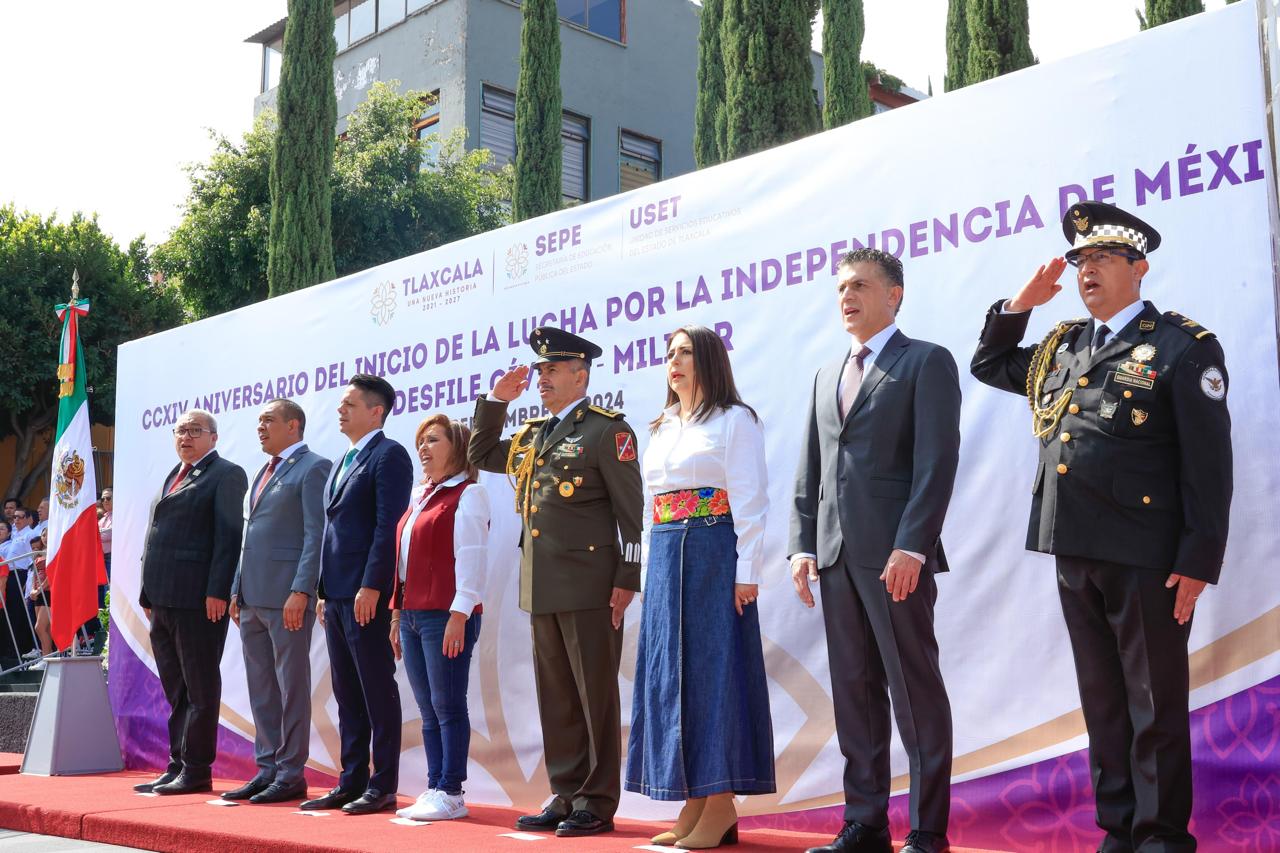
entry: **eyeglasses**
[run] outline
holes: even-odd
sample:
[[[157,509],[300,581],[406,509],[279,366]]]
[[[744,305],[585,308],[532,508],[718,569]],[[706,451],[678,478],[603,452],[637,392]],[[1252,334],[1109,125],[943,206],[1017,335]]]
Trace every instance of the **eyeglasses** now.
[[[1080,254],[1068,259],[1068,263],[1075,268],[1079,268],[1087,262],[1091,262],[1101,265],[1109,264],[1114,258],[1123,258],[1130,261],[1138,260],[1141,256],[1129,250],[1119,249],[1100,249],[1088,254]]]
[[[209,431],[202,427],[178,427],[173,430],[174,435],[178,437],[184,437],[197,438]]]

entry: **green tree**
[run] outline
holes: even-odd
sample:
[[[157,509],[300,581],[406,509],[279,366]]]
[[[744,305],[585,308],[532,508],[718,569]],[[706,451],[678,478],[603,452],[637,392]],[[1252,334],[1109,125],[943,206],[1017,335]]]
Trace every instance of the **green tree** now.
[[[944,91],[952,91],[966,86],[966,72],[968,60],[969,44],[968,26],[966,19],[966,8],[968,0],[949,0],[946,33],[947,70],[944,80]]]
[[[268,277],[270,294],[277,295],[331,279],[335,273],[331,223],[331,175],[334,151],[333,138],[337,112],[332,71],[336,47],[333,35],[333,5],[331,0],[289,0],[278,96],[279,129],[272,152],[270,173],[271,213],[268,248]]]
[[[704,0],[701,7],[698,52],[697,85],[694,132],[694,156],[697,167],[702,168],[722,162],[724,158],[725,132],[725,75],[721,41],[721,29],[723,0]]]
[[[488,150],[466,151],[462,129],[446,138],[415,139],[413,128],[427,96],[423,91],[396,92],[396,81],[376,83],[349,118],[346,136],[335,143],[332,230],[337,275],[344,275],[498,227],[508,222],[505,207],[511,192],[511,170],[491,171]],[[206,317],[267,298],[267,224],[272,206],[267,185],[276,126],[273,114],[263,113],[239,145],[221,137],[209,162],[189,169],[190,190],[181,223],[155,253],[155,264],[176,283],[193,316]]]
[[[562,150],[562,95],[560,85],[560,64],[561,54],[556,0],[524,0],[520,53],[520,67],[517,85],[515,113],[516,139],[515,182],[513,193],[513,215],[516,220],[523,220],[561,209],[563,198],[561,176]]]
[[[1142,29],[1147,29],[1204,11],[1204,4],[1199,0],[1145,0],[1145,16],[1142,12],[1137,13]],[[1228,3],[1235,0],[1227,0]]]
[[[1035,64],[1036,60],[1030,49],[1027,0],[967,0],[965,14],[968,31],[969,47],[965,75],[966,85],[979,82]]]
[[[873,111],[866,78],[861,65],[860,53],[865,31],[863,0],[823,0],[824,114],[824,126],[830,129],[870,115]]]
[[[813,71],[810,56],[811,28],[818,0],[724,0],[721,36],[725,75],[725,112],[726,118],[725,159],[733,159],[808,135],[820,128],[820,118],[813,92]]]
[[[0,485],[5,497],[25,497],[40,480],[48,481],[52,443],[36,456],[37,439],[49,434],[57,416],[56,366],[61,329],[52,309],[69,298],[74,270],[79,271],[80,297],[90,299],[91,311],[81,322],[81,337],[90,392],[90,418],[95,423],[114,423],[116,350],[120,343],[177,325],[184,319],[180,303],[171,288],[152,282],[150,262],[141,236],[123,251],[99,228],[96,218],[75,214],[65,223],[7,206],[0,209],[0,332],[0,437],[15,437],[14,473],[8,482]]]

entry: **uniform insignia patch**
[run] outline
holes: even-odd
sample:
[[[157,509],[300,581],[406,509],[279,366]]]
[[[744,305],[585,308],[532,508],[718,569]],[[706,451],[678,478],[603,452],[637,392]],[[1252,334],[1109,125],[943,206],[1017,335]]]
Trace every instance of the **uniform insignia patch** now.
[[[630,433],[615,433],[615,439],[617,458],[619,461],[626,462],[635,461],[637,457],[634,438]]]
[[[1114,402],[1104,402],[1100,404],[1099,414],[1102,419],[1112,419],[1118,407],[1118,403]]]
[[[1204,370],[1200,379],[1200,385],[1204,394],[1211,399],[1219,401],[1224,399],[1226,392],[1226,385],[1225,378],[1219,368],[1215,366],[1210,366]]]
[[[1157,351],[1154,345],[1147,343],[1143,343],[1133,348],[1131,355],[1133,359],[1139,362],[1147,362],[1152,360],[1155,356]]]
[[[1140,376],[1137,376],[1122,372],[1117,372],[1113,374],[1116,382],[1149,390],[1154,388],[1154,380]]]
[[[1073,224],[1077,231],[1082,234],[1088,232],[1089,228],[1089,217],[1083,216],[1081,210],[1077,209],[1072,212],[1073,218]]]
[[[577,487],[581,486],[584,478],[581,476],[575,476],[571,479],[573,480],[573,485]]]
[[[575,489],[575,485],[570,482],[562,482],[559,486],[559,493],[562,497],[567,498],[571,497],[574,493]]]
[[[1148,418],[1148,413],[1142,409],[1135,408],[1131,410],[1131,421],[1136,426],[1140,426],[1146,422]]]
[[[1057,353],[1062,353],[1068,349],[1068,344],[1064,342],[1057,348]]]
[[[1141,320],[1139,323],[1139,327],[1140,331],[1148,332],[1154,330],[1156,325],[1155,321],[1151,320]]]
[[[1124,362],[1117,366],[1117,371],[1120,373],[1151,380],[1156,379],[1158,375],[1157,371],[1148,365],[1136,362]]]

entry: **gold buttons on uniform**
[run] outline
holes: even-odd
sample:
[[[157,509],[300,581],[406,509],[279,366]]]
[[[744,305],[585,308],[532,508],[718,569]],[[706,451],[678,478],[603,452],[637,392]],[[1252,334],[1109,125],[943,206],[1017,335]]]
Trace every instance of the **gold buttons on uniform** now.
[[[1143,503],[1148,505],[1152,502],[1150,496],[1146,496],[1144,495],[1142,499]]]
[[[1069,470],[1067,464],[1059,463],[1056,469],[1058,474],[1065,475]]]
[[[589,545],[588,548],[588,550],[593,552],[595,550],[595,546],[593,545]]]
[[[537,513],[539,509],[540,508],[536,505],[531,505],[529,509],[531,513]]]
[[[1086,387],[1089,383],[1088,377],[1080,377],[1078,380],[1078,385],[1081,387]]]
[[[1128,390],[1123,391],[1123,395],[1126,399],[1132,397],[1132,391]]]
[[[530,533],[533,538],[539,537],[540,533],[539,529],[533,528]]]
[[[544,459],[540,458],[539,457],[536,461],[536,465],[540,466],[544,465],[545,461]]]
[[[540,482],[535,480],[531,483],[532,489],[536,489],[540,488]]]
[[[1081,408],[1076,404],[1071,404],[1068,410],[1070,414],[1078,414]]]
[[[1071,434],[1068,432],[1063,432],[1060,436],[1060,440],[1064,443],[1070,442],[1071,438]]]

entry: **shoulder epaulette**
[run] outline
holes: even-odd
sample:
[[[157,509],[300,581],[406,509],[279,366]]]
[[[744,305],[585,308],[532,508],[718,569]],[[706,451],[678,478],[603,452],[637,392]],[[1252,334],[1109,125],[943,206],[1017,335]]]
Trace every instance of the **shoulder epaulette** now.
[[[1216,337],[1212,332],[1204,328],[1197,322],[1175,311],[1168,311],[1164,313],[1164,318],[1173,325],[1198,340],[1206,338]]]
[[[593,405],[589,405],[588,408],[595,413],[600,414],[613,419],[620,419],[624,417],[624,412],[616,411]]]
[[[549,419],[545,416],[540,416],[526,419],[523,423],[525,425],[538,425]]]

